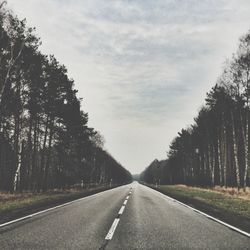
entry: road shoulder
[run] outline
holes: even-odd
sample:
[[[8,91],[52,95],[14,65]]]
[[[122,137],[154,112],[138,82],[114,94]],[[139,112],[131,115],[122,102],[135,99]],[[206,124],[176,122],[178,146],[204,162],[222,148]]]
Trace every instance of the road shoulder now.
[[[237,213],[233,211],[232,206],[236,206],[235,199],[227,200],[228,205],[228,209],[220,207],[221,200],[209,200],[209,198],[204,195],[195,194],[191,194],[187,192],[176,192],[173,188],[169,188],[166,186],[155,187],[154,185],[145,185],[163,194],[167,195],[167,196],[183,203],[206,214],[231,225],[249,233],[250,233],[250,216],[248,213],[242,214]],[[238,205],[243,207],[249,205],[249,201],[243,201]],[[223,196],[218,196],[219,198],[223,200]]]
[[[86,197],[108,190],[109,190],[114,188],[118,186],[109,187],[100,186],[102,187],[98,187],[80,190],[74,190],[68,191],[70,190],[63,191],[51,192],[36,194],[20,194],[16,196],[14,195],[9,199],[3,198],[4,195],[7,196],[6,194],[0,194],[0,224],[3,224],[9,221],[18,219],[18,218],[26,216],[30,214],[37,213],[40,211],[52,208],[56,206],[59,206],[72,201]]]

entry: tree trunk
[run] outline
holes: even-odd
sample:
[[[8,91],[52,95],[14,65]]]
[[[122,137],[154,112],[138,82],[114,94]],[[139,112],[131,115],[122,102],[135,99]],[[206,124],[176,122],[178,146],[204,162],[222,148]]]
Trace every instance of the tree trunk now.
[[[235,167],[236,179],[237,187],[239,191],[240,188],[240,176],[239,167],[238,152],[236,138],[235,123],[234,125],[233,111],[231,111],[232,126],[233,136],[233,151]]]
[[[215,182],[215,151],[213,146],[210,146],[209,149],[210,153],[209,151],[210,164],[211,178],[211,183],[214,188]]]
[[[223,183],[226,189],[227,187],[227,140],[225,135],[224,140],[224,157],[223,161],[224,159],[223,167],[224,183]]]
[[[14,115],[15,128],[14,133],[14,145],[15,159],[15,163],[13,171],[13,180],[12,178],[13,184],[12,191],[14,191],[14,193],[17,189],[17,185],[18,179],[20,173],[21,159],[21,150],[20,135],[21,125],[20,127],[21,121],[21,99],[20,94],[21,96],[20,83],[20,79],[17,79],[16,87],[17,89],[15,94],[16,104],[16,109]],[[16,72],[19,73],[21,72]]]
[[[19,143],[18,157],[17,168],[15,174],[13,186],[13,191],[16,192],[17,190],[18,183],[20,183],[20,174],[22,159],[23,150],[24,146],[24,142],[23,140],[21,144]]]
[[[246,123],[245,140],[245,165],[244,178],[243,183],[244,191],[246,191],[247,181],[248,168],[249,162],[249,147],[248,145],[249,141],[248,136],[249,138],[249,119],[248,108],[247,106],[246,115]]]
[[[33,191],[37,191],[37,160],[37,148],[38,126],[38,117],[36,117],[35,120],[34,131],[33,142],[33,146],[32,163],[32,187]]]
[[[223,131],[224,145],[223,149],[224,153],[223,161],[224,159],[223,166],[223,172],[224,178],[223,183],[226,188],[227,188],[227,136],[225,123],[224,114],[223,112],[223,121],[222,119],[223,125]]]
[[[246,190],[247,182],[249,163],[249,71],[247,71],[247,77],[246,81],[247,83],[246,90],[247,94],[246,109],[246,123],[245,140],[245,166],[244,177],[243,181],[244,193]]]
[[[44,138],[43,142],[43,146],[41,152],[41,157],[40,170],[38,184],[39,182],[38,186],[39,192],[41,187],[41,186],[43,182],[44,172],[45,153],[47,141],[48,129],[49,119],[49,115],[47,115],[45,126]]]
[[[217,144],[218,150],[218,160],[219,174],[219,182],[221,183],[219,183],[221,187],[223,185],[222,178],[222,170],[221,155],[221,146],[220,139],[218,136],[218,146]]]
[[[44,173],[43,187],[43,191],[46,191],[47,190],[48,180],[48,173],[50,165],[51,157],[51,151],[52,143],[54,132],[54,120],[53,118],[50,122],[50,130],[48,146],[47,159],[45,166]]]
[[[27,151],[26,161],[27,167],[27,177],[28,183],[26,184],[28,189],[30,190],[31,189],[32,181],[32,149],[32,135],[33,119],[33,115],[30,115],[29,122],[28,140]]]

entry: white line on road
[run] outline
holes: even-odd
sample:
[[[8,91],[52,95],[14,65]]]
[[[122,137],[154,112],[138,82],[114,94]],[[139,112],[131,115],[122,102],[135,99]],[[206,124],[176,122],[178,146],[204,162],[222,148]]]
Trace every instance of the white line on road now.
[[[87,199],[93,198],[100,195],[105,192],[109,192],[113,190],[114,190],[114,188],[112,189],[106,190],[92,195],[77,199],[63,204],[40,211],[23,217],[7,222],[2,224],[0,224],[0,228],[16,223],[33,217],[38,215],[41,214],[57,209],[71,204],[77,202]]]
[[[116,218],[113,223],[106,237],[105,236],[105,240],[111,240],[118,224],[120,220],[119,218]]]
[[[123,214],[125,208],[124,204],[119,211],[118,214],[121,215]]]
[[[146,187],[152,191],[156,192],[165,198],[166,198],[174,202],[179,203],[179,204],[188,208],[206,217],[223,225],[231,229],[248,237],[250,237],[250,233],[249,233],[231,225],[220,220],[203,212],[199,210],[189,206],[184,203],[181,202],[160,192],[156,190],[151,188],[144,185]]]
[[[125,200],[118,213],[118,218],[116,217],[108,233],[105,238],[106,242],[107,241],[111,240],[113,236],[117,226],[120,220],[120,215],[122,215],[125,209],[125,207],[128,201],[129,197],[129,195],[128,195]]]

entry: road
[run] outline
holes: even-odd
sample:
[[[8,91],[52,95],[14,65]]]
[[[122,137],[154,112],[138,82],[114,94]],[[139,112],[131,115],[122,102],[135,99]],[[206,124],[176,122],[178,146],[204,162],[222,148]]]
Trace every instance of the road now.
[[[194,211],[166,198],[161,194],[149,188],[137,183],[134,183],[129,185],[123,186],[94,195],[65,206],[4,227],[0,229],[0,249],[82,249],[112,249],[116,250],[121,249],[127,250],[140,249],[150,249],[154,250],[169,249],[250,249],[250,238],[232,230],[199,214]]]

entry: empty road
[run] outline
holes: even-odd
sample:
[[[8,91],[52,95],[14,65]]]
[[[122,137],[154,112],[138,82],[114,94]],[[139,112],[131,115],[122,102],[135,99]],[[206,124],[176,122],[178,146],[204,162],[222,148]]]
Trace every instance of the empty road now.
[[[161,194],[149,188],[137,183],[128,185],[109,190],[77,201],[66,206],[52,210],[25,220],[0,228],[0,249],[97,249],[112,249],[116,250],[121,249],[127,250],[140,249],[150,249],[154,250],[169,249],[250,249],[250,238],[232,230],[199,214],[194,211],[166,198]]]

